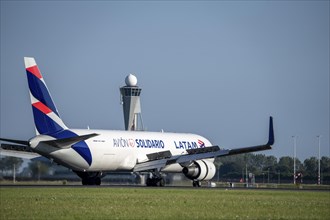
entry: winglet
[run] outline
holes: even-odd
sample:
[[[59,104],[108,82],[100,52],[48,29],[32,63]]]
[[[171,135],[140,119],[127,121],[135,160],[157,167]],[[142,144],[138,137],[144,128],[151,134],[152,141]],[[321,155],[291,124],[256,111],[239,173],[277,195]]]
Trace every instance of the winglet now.
[[[270,116],[269,127],[269,136],[268,143],[265,145],[270,145],[270,146],[274,144],[275,140],[274,135],[273,122],[273,118],[274,117]]]

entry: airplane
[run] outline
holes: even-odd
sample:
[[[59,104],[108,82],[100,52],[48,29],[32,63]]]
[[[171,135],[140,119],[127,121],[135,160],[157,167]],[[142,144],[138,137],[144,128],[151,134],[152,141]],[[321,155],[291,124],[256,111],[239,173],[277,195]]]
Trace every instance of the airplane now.
[[[52,99],[44,79],[33,57],[24,57],[26,71],[36,132],[36,136],[28,140],[21,140],[2,138],[0,140],[12,144],[2,144],[0,150],[1,155],[18,157],[30,159],[37,159],[46,158],[70,169],[80,177],[83,185],[101,185],[101,179],[109,172],[135,172],[139,173],[146,172],[150,174],[146,181],[146,186],[165,186],[164,173],[182,173],[191,180],[194,187],[201,187],[201,181],[209,181],[215,176],[216,170],[214,158],[238,154],[272,149],[274,141],[273,117],[269,117],[269,135],[267,144],[233,149],[225,149],[211,143],[208,139],[197,134],[138,131],[75,129],[68,128],[63,121]]]

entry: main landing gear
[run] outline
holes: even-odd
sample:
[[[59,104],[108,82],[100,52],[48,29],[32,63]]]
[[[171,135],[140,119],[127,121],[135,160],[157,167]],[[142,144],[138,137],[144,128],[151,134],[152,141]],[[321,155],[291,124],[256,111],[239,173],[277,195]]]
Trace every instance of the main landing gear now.
[[[197,180],[193,180],[193,184],[192,182],[193,186],[194,187],[201,187],[201,182]]]
[[[75,172],[82,180],[82,185],[99,185],[101,184],[101,180],[102,174],[101,172],[85,172],[75,171]]]
[[[163,176],[158,172],[154,172],[149,175],[151,176],[147,178],[146,182],[146,186],[157,186],[161,187],[165,186],[165,180]]]

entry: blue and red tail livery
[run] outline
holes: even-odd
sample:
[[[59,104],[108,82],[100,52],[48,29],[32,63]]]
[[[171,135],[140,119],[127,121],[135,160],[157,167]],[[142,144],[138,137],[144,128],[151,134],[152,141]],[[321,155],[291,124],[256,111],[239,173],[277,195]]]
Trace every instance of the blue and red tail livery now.
[[[36,129],[39,134],[53,134],[63,130],[68,129],[67,128],[61,119],[53,101],[40,71],[34,59],[35,58],[25,57],[24,59],[29,87],[32,107]]]

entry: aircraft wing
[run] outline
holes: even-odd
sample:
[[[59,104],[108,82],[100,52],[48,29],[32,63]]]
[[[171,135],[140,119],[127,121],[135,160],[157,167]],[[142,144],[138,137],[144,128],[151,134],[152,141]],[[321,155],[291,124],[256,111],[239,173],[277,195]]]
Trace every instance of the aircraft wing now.
[[[262,145],[246,147],[233,149],[222,149],[218,146],[212,146],[203,148],[191,149],[186,150],[188,154],[178,155],[171,155],[169,151],[160,152],[155,155],[151,155],[153,156],[147,155],[150,161],[139,163],[134,167],[133,171],[136,172],[151,170],[155,169],[160,170],[166,166],[172,164],[177,163],[182,164],[190,163],[193,161],[204,159],[211,158],[226,156],[244,153],[254,152],[259,151],[272,149],[272,145],[274,144],[273,120],[270,116],[269,131],[269,136],[267,144]]]

